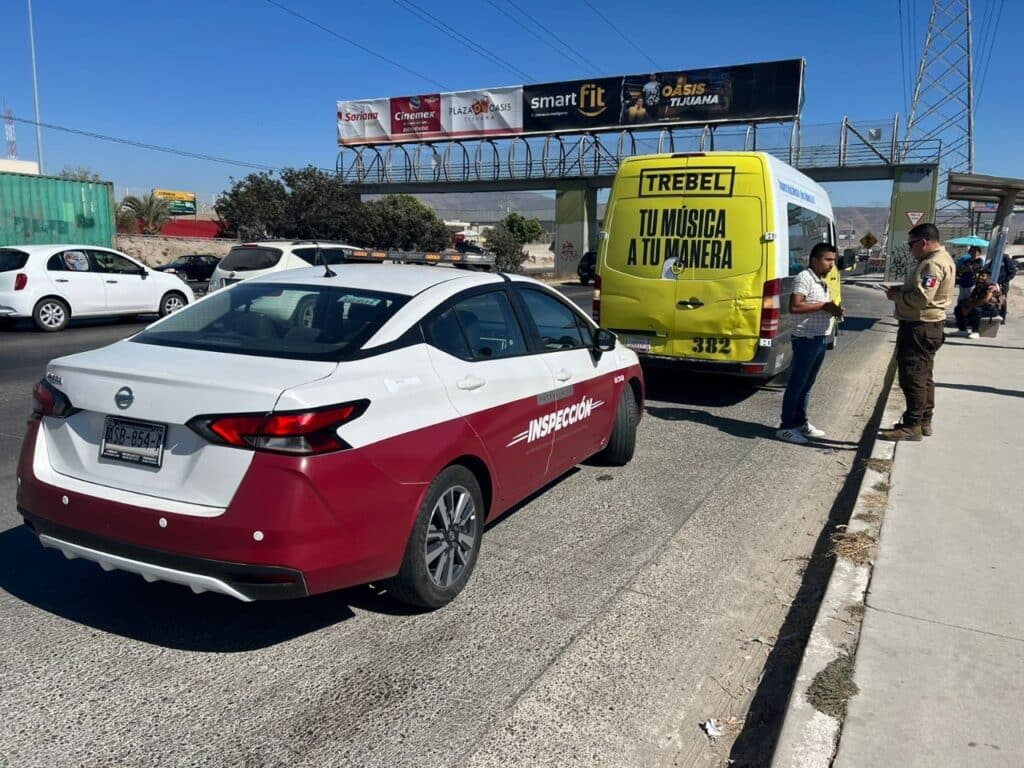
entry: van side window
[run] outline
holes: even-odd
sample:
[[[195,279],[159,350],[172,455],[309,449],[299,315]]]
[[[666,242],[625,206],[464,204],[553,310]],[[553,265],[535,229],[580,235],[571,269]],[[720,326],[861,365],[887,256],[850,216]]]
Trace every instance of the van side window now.
[[[832,242],[830,220],[824,215],[790,203],[787,207],[789,247],[789,275],[795,275],[809,266],[809,254],[812,247],[819,242]]]

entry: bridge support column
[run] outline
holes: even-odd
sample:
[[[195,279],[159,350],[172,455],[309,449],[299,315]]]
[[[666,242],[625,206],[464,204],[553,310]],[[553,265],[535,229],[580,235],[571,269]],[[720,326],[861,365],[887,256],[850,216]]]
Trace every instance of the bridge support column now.
[[[557,277],[570,277],[576,274],[576,270],[580,257],[589,250],[596,250],[598,242],[597,203],[597,190],[588,186],[586,181],[575,182],[561,182],[556,187],[555,236],[554,242],[555,270]]]

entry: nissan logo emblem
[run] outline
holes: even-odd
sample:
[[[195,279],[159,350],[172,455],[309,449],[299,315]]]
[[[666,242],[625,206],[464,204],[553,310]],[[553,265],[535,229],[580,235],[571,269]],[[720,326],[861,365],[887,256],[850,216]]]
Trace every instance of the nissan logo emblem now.
[[[130,407],[134,401],[134,396],[132,390],[126,386],[118,390],[115,395],[114,400],[117,407],[122,410]]]

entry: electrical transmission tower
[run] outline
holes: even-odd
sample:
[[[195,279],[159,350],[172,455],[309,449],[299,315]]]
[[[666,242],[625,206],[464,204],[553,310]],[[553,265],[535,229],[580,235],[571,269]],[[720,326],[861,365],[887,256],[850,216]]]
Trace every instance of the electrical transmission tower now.
[[[13,160],[17,160],[17,147],[15,129],[12,111],[7,106],[5,101],[3,105],[4,115],[5,131],[7,150],[7,159]]]
[[[966,202],[945,199],[947,175],[950,171],[974,173],[974,110],[975,106],[971,0],[933,0],[926,37],[919,66],[906,135],[907,140],[941,140],[941,156],[936,221],[946,238],[968,233],[970,228],[970,211]]]

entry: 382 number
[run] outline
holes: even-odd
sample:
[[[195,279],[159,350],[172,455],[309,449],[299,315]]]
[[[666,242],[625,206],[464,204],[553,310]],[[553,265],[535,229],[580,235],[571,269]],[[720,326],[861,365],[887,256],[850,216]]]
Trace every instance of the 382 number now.
[[[695,337],[693,340],[693,352],[697,353],[720,354],[729,354],[731,350],[731,339],[726,337]]]

